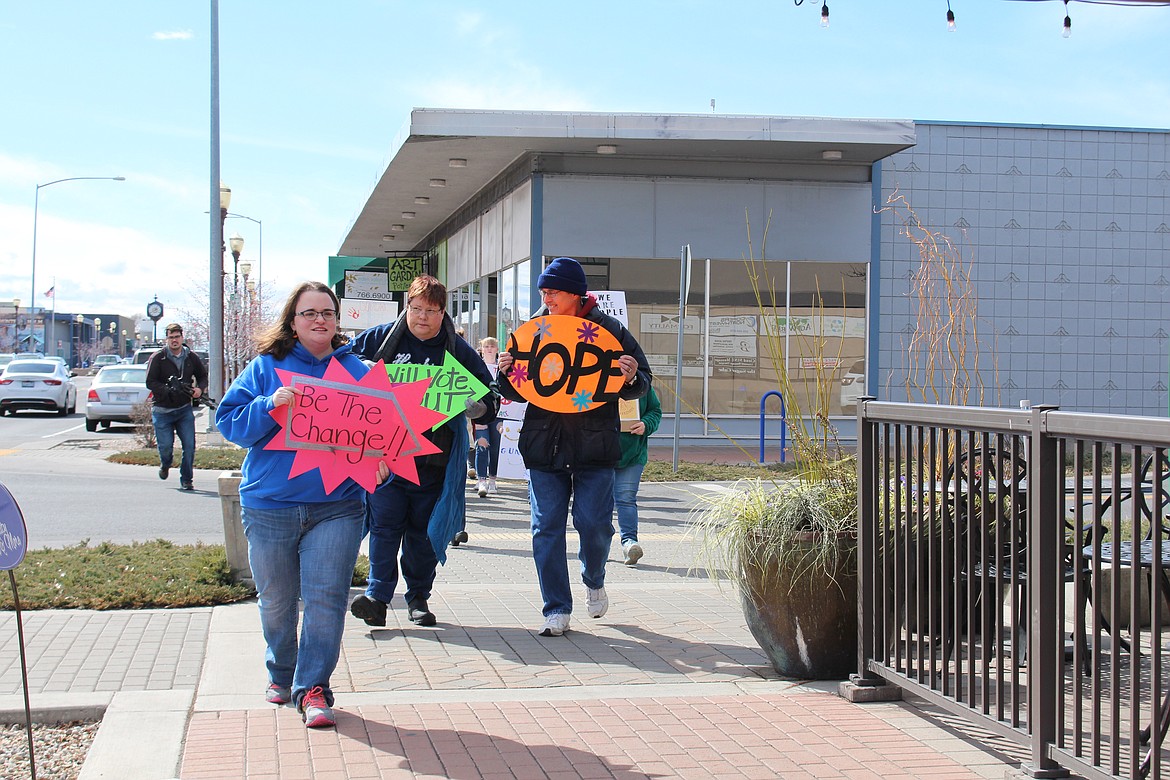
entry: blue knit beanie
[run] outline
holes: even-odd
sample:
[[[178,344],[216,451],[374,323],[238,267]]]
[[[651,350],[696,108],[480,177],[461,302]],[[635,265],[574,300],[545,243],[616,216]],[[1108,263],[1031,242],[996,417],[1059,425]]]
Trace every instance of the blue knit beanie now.
[[[551,262],[539,277],[537,284],[538,289],[549,289],[563,291],[578,295],[584,295],[587,291],[587,282],[585,274],[581,266],[576,260],[566,257],[558,257]]]

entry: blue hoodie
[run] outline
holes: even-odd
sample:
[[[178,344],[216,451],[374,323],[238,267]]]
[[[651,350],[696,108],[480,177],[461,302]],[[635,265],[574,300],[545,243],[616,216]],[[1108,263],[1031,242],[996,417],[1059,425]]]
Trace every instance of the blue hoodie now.
[[[278,360],[271,355],[260,355],[251,361],[233,383],[218,405],[215,418],[218,429],[226,439],[248,450],[242,468],[242,480],[239,488],[242,506],[252,508],[285,508],[299,505],[361,498],[365,493],[364,488],[350,480],[345,481],[330,494],[325,493],[320,474],[315,468],[290,480],[289,476],[295,455],[293,451],[263,449],[281,428],[270,414],[274,407],[272,395],[283,386],[276,372],[277,368],[318,378],[323,377],[329,360],[335,358],[357,380],[370,370],[352,351],[348,343],[339,347],[323,359],[317,359],[298,342],[284,359]]]

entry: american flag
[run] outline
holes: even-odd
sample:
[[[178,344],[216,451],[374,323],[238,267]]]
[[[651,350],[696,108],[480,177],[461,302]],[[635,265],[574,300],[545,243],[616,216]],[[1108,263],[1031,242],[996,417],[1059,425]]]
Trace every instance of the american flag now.
[[[50,298],[54,297],[55,291],[55,285],[51,287],[44,294],[43,292],[44,297]]]

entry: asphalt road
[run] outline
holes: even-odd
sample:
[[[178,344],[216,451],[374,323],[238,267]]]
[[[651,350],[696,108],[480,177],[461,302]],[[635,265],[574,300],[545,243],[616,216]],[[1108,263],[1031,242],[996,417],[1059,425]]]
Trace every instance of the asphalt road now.
[[[179,544],[223,542],[222,512],[217,489],[218,472],[195,471],[195,492],[180,492],[177,469],[172,470],[169,481],[159,481],[156,467],[128,466],[105,461],[115,444],[133,440],[133,428],[117,424],[90,434],[85,430],[84,399],[89,387],[89,377],[77,377],[79,413],[63,417],[51,413],[19,412],[14,416],[0,417],[0,480],[15,497],[25,518],[30,549],[70,546],[82,541],[125,543],[163,538]],[[201,415],[196,428],[206,427]]]

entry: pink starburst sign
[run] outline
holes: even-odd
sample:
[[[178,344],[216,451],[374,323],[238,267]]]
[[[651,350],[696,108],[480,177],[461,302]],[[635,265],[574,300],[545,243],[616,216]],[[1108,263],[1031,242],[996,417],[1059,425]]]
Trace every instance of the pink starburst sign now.
[[[326,494],[331,493],[348,477],[371,492],[376,487],[378,464],[384,461],[392,473],[418,485],[415,457],[440,452],[439,448],[422,436],[422,432],[434,426],[443,416],[421,405],[431,379],[392,386],[381,361],[358,381],[338,362],[334,360],[329,363],[322,379],[277,369],[281,381],[298,392],[294,402],[274,409],[270,413],[282,429],[264,449],[295,451],[290,478],[318,468]]]

